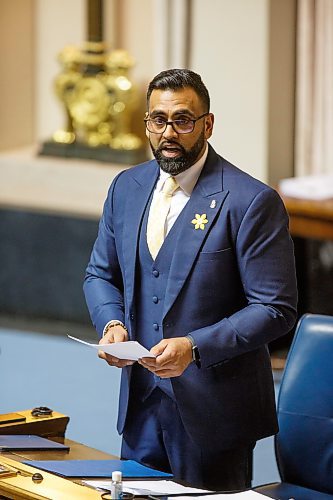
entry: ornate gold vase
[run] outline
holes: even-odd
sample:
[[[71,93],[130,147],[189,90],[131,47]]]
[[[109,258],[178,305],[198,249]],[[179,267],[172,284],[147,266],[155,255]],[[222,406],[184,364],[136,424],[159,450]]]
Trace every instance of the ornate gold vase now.
[[[133,58],[124,50],[115,50],[107,52],[103,42],[86,42],[82,50],[74,46],[67,46],[58,54],[58,60],[62,67],[60,74],[56,78],[54,84],[55,92],[64,110],[65,118],[64,126],[53,134],[53,138],[43,144],[39,154],[95,159],[103,161],[131,164],[147,160],[147,152],[143,140],[133,132],[133,116],[140,102],[139,90],[130,77],[130,71],[134,64]]]

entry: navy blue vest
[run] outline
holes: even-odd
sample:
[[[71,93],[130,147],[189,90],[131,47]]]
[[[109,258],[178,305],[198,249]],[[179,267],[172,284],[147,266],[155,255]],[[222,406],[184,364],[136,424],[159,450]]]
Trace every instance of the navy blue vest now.
[[[146,236],[147,223],[150,204],[147,205],[140,233],[138,263],[136,273],[136,308],[137,312],[136,333],[136,340],[149,349],[163,339],[162,318],[165,294],[168,279],[169,271],[177,237],[177,227],[181,222],[182,214],[180,214],[168,234],[154,262],[148,248]],[[174,399],[173,389],[170,379],[161,379],[139,365],[134,365],[131,384],[137,394],[140,394],[142,399],[146,399],[157,386],[170,397]]]

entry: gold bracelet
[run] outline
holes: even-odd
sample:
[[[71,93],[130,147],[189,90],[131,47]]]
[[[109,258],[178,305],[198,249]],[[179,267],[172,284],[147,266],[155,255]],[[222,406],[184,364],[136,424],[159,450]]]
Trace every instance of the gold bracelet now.
[[[126,326],[119,320],[110,320],[112,321],[108,322],[106,326],[104,327],[103,336],[104,337],[112,327],[117,326],[121,326],[126,330],[124,331],[128,332],[128,330]]]

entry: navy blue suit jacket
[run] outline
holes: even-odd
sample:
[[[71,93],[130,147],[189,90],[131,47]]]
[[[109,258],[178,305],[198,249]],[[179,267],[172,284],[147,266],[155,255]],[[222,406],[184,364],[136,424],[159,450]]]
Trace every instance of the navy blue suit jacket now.
[[[259,439],[277,432],[273,384],[267,343],[288,332],[294,324],[296,317],[296,286],[293,247],[288,230],[288,218],[281,199],[274,190],[240,170],[218,155],[210,146],[207,160],[189,201],[184,209],[171,264],[166,290],[163,317],[163,337],[168,338],[191,334],[199,349],[201,360],[200,370],[192,363],[181,376],[170,379],[185,428],[198,444],[216,449],[230,448]],[[106,200],[97,238],[87,270],[84,288],[87,302],[93,323],[100,335],[109,319],[119,319],[127,325],[131,339],[136,339],[135,320],[136,316],[135,283],[138,238],[144,212],[159,174],[158,163],[153,160],[122,172],[112,183]],[[126,416],[131,367],[123,368],[119,410],[118,431],[122,432]],[[207,222],[203,230],[195,228],[191,221],[197,215],[206,214]]]

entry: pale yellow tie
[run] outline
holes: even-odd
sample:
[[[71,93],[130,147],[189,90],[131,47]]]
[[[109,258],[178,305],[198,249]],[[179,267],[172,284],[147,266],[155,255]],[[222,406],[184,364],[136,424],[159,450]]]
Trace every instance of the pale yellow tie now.
[[[179,186],[174,177],[168,177],[165,182],[162,191],[159,192],[149,215],[147,227],[147,241],[149,250],[154,261],[162,245],[165,238],[167,216],[170,210],[172,195],[173,193]]]

